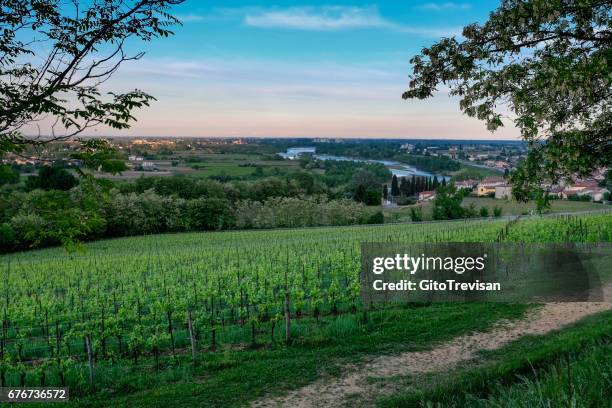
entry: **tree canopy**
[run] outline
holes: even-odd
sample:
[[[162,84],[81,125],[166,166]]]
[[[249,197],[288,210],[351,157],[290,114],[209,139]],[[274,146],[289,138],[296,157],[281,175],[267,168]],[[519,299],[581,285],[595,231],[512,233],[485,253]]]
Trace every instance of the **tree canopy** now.
[[[528,190],[539,185],[544,181],[553,182],[578,176],[590,175],[593,169],[610,164],[612,157],[612,71],[612,0],[504,0],[484,24],[473,23],[463,28],[462,37],[444,38],[411,59],[413,70],[408,90],[402,95],[404,99],[425,99],[431,97],[442,83],[450,88],[450,95],[460,97],[460,109],[469,116],[485,121],[488,129],[494,131],[510,119],[519,130],[523,139],[530,143],[530,151],[527,159],[511,176],[517,198],[524,199]]]
[[[102,92],[100,85],[109,79],[125,61],[141,59],[143,53],[127,54],[126,43],[131,38],[145,41],[173,34],[169,27],[180,22],[168,13],[171,6],[184,0],[96,0],[89,2],[49,0],[5,0],[0,5],[0,106],[0,154],[8,152],[21,153],[28,146],[45,144],[53,140],[64,140],[73,137],[94,126],[103,125],[119,129],[128,128],[133,119],[132,110],[149,105],[153,97],[138,89],[124,93]]]

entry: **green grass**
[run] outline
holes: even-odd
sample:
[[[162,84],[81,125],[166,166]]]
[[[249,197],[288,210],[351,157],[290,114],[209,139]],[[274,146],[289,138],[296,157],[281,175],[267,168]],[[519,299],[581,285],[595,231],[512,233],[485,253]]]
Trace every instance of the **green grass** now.
[[[461,163],[461,168],[457,171],[452,174],[454,180],[458,180],[473,179],[477,180],[492,176],[500,176],[504,173],[493,169],[491,169],[468,165],[470,164]]]
[[[193,164],[201,167],[195,171],[199,176],[206,177],[225,175],[233,177],[238,177],[251,175],[255,171],[255,167],[240,167],[237,163],[225,162],[205,162]]]
[[[334,259],[334,272],[339,278],[356,279],[359,268],[358,244],[368,240],[383,242],[428,242],[447,241],[490,242],[497,238],[508,222],[501,220],[471,220],[445,223],[385,225],[262,231],[236,231],[158,235],[99,241],[87,245],[88,252],[66,255],[60,247],[3,256],[7,280],[11,289],[11,304],[15,309],[14,321],[37,328],[26,332],[29,357],[51,356],[40,328],[42,315],[36,299],[44,299],[51,312],[51,321],[64,318],[65,309],[51,309],[57,301],[75,317],[81,319],[79,304],[68,295],[64,304],[56,294],[57,288],[73,288],[76,281],[80,288],[78,294],[94,312],[105,304],[108,318],[112,313],[114,298],[126,305],[134,305],[134,295],[138,293],[143,304],[158,311],[161,289],[171,294],[167,300],[175,309],[175,331],[180,354],[175,362],[169,355],[167,340],[163,347],[162,370],[154,370],[150,347],[143,350],[148,356],[135,368],[129,359],[100,359],[96,368],[96,393],[88,398],[77,398],[87,393],[87,370],[82,351],[82,335],[75,326],[71,338],[74,354],[80,355],[70,372],[70,384],[75,406],[161,406],[170,404],[184,406],[240,406],[265,395],[275,395],[311,382],[323,374],[337,375],[343,365],[358,362],[369,356],[430,348],[441,342],[473,330],[484,330],[499,319],[518,317],[528,307],[496,304],[438,304],[421,308],[407,307],[370,313],[366,324],[361,321],[361,312],[350,314],[350,302],[339,305],[343,314],[332,317],[330,297],[322,298],[324,318],[318,325],[311,317],[292,320],[292,333],[295,343],[288,348],[281,345],[282,329],[277,327],[275,341],[270,341],[270,320],[262,318],[258,336],[259,348],[249,348],[250,326],[241,327],[228,306],[221,310],[226,321],[207,325],[208,317],[203,306],[195,310],[196,328],[205,336],[200,340],[199,366],[191,367],[185,324],[185,305],[198,285],[198,299],[209,295],[202,291],[210,271],[218,278],[208,288],[213,294],[218,284],[230,283],[236,275],[236,264],[227,261],[237,254],[249,255],[242,264],[247,277],[259,263],[258,277],[281,282],[289,252],[299,263],[289,265],[295,279],[312,276],[311,282],[325,278],[331,269],[317,267]],[[607,241],[610,236],[610,214],[525,220],[513,224],[505,238],[512,242],[557,242],[567,239],[585,241]],[[145,335],[168,330],[162,315],[148,313],[143,316]],[[126,307],[120,318],[124,343],[137,322],[136,309]],[[210,342],[206,335],[213,326],[218,331],[219,351],[211,353],[206,350]],[[279,298],[270,296],[273,308],[269,316],[280,315],[282,308]],[[47,377],[48,384],[56,385],[58,381],[52,358]],[[26,385],[36,386],[35,372],[29,371]],[[116,287],[113,296],[98,292],[98,288]],[[10,386],[18,381],[16,370],[11,368]],[[266,256],[277,253],[280,261],[270,263]],[[15,338],[17,326],[10,326],[9,336]],[[349,299],[351,285],[342,285]],[[31,287],[37,287],[36,297],[32,296]]]
[[[463,199],[462,206],[467,207],[473,203],[478,211],[481,207],[487,207],[489,211],[489,216],[493,216],[493,208],[496,206],[502,208],[502,215],[524,215],[532,213],[536,210],[535,202],[531,201],[524,203],[517,202],[513,200],[502,200],[486,197],[467,197]],[[599,203],[564,200],[552,200],[550,213],[580,212],[585,211],[608,209],[612,207]],[[401,222],[410,221],[410,211],[411,205],[406,207],[383,209],[386,222]],[[431,220],[432,212],[432,202],[415,205],[421,207],[424,220]]]
[[[264,156],[256,155],[226,154],[203,154],[198,156],[203,160],[198,163],[193,163],[194,166],[199,166],[202,168],[194,170],[202,177],[207,177],[223,175],[234,177],[248,176],[254,173],[256,166],[261,167],[266,175],[272,174],[274,169],[287,170],[293,169],[297,170],[299,167],[299,161],[276,160],[265,160]],[[245,166],[245,164],[250,164],[250,166]]]
[[[295,343],[289,347],[279,345],[256,349],[229,348],[213,353],[208,352],[200,354],[200,364],[195,368],[191,367],[188,356],[181,356],[179,364],[174,364],[169,356],[164,359],[165,368],[158,373],[153,370],[151,361],[144,362],[138,370],[133,370],[129,364],[99,367],[98,374],[105,381],[104,390],[92,397],[72,399],[72,406],[108,406],[153,407],[174,406],[237,407],[264,396],[281,394],[285,390],[298,388],[324,375],[339,375],[343,365],[362,361],[366,356],[432,348],[435,343],[444,341],[469,331],[486,329],[500,319],[520,318],[529,307],[524,305],[475,304],[440,304],[416,308],[405,307],[392,310],[371,312],[366,323],[360,322],[361,316],[347,315],[326,318],[314,331],[315,321],[306,319],[295,324]],[[149,364],[149,368],[143,372],[142,365]]]
[[[495,351],[481,352],[483,362],[471,367],[457,370],[450,373],[433,375],[424,379],[396,378],[396,386],[407,390],[378,400],[378,406],[387,408],[428,406],[451,407],[554,407],[558,406],[585,407],[599,407],[610,406],[612,394],[612,311],[587,318],[569,328],[543,336],[527,336]]]
[[[497,206],[502,208],[502,215],[516,215],[527,214],[536,210],[535,202],[531,201],[523,203],[512,200],[501,200],[485,197],[466,197],[463,202],[463,205],[468,206],[472,203],[478,208],[485,206],[489,209],[489,214],[492,214],[493,207]],[[575,212],[606,209],[611,208],[600,203],[572,201],[568,200],[553,200],[551,203],[551,213],[568,212]]]

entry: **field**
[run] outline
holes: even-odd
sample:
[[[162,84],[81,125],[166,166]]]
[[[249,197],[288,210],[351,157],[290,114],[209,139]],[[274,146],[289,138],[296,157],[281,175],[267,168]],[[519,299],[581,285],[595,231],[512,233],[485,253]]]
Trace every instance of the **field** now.
[[[113,179],[131,179],[141,176],[166,176],[176,174],[182,174],[203,177],[219,176],[242,177],[252,175],[258,167],[267,175],[272,175],[279,171],[299,169],[299,161],[283,160],[271,160],[274,156],[261,154],[217,153],[204,153],[200,151],[187,152],[183,151],[162,158],[164,159],[148,160],[155,164],[157,171],[126,171],[114,176],[99,172],[98,176]]]
[[[474,179],[479,180],[487,177],[494,176],[499,176],[503,175],[503,171],[496,169],[490,168],[480,165],[472,165],[464,161],[461,161],[461,168],[457,171],[452,174],[455,180],[459,180]]]
[[[335,376],[343,365],[357,363],[373,354],[425,349],[432,344],[475,330],[485,330],[500,319],[518,319],[531,307],[526,305],[455,304],[421,305],[384,305],[365,311],[359,299],[359,245],[363,242],[494,242],[594,242],[609,241],[612,236],[612,213],[593,215],[552,217],[515,222],[499,220],[264,231],[173,234],[100,241],[87,245],[87,252],[67,254],[58,248],[7,255],[0,258],[2,277],[2,386],[69,385],[76,402],[105,405],[110,397],[119,405],[161,406],[179,400],[188,405],[235,406],[312,382],[323,372]]]
[[[532,201],[525,203],[517,202],[513,200],[502,200],[486,197],[467,197],[463,199],[462,206],[467,207],[473,204],[477,211],[482,207],[487,207],[489,216],[493,216],[493,207],[501,207],[503,216],[514,215],[527,215],[535,213],[536,209],[536,204]],[[599,203],[562,200],[551,200],[550,213],[563,213],[602,210],[612,207]],[[404,206],[406,207],[390,208],[384,209],[385,220],[388,222],[399,222],[410,221],[410,210],[412,206]],[[432,206],[432,202],[428,202],[416,205],[421,207],[424,220],[431,220]]]

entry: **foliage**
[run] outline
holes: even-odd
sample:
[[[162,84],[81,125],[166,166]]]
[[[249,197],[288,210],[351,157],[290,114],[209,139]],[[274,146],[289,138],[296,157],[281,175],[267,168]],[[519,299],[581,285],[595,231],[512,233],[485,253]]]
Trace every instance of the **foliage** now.
[[[549,211],[551,206],[549,194],[542,189],[537,189],[535,193],[536,211],[540,214]]]
[[[198,230],[219,230],[232,228],[235,224],[235,214],[228,201],[221,198],[200,198],[191,200],[187,204],[187,210],[189,213],[190,228]]]
[[[400,195],[400,191],[399,187],[398,180],[397,176],[394,174],[392,178],[391,189],[391,195],[392,197],[396,197]]]
[[[0,186],[7,184],[14,184],[18,182],[20,177],[19,178],[19,173],[15,171],[8,165],[0,165]]]
[[[445,156],[433,156],[410,154],[404,154],[394,157],[399,161],[406,164],[417,167],[417,168],[431,172],[447,172],[460,170],[461,166],[460,163]]]
[[[83,209],[78,203],[74,206],[74,201],[68,192],[54,190],[48,191],[37,190],[22,196],[23,201],[19,204],[19,208],[9,221],[16,238],[13,247],[28,246],[32,247],[61,244],[69,248],[73,248],[79,245],[79,241],[85,238],[99,236],[105,227],[105,220],[97,213]]]
[[[375,174],[365,169],[361,169],[354,174],[351,180],[349,187],[352,192],[352,196],[355,201],[369,205],[380,205],[382,197],[380,185],[380,181]]]
[[[461,206],[463,195],[457,191],[453,183],[444,186],[440,185],[436,191],[436,196],[433,203],[433,213],[432,218],[435,220],[441,220],[462,218],[464,215],[464,210]]]
[[[252,201],[241,201],[236,206],[236,227],[241,229],[248,228],[276,228],[281,227],[285,228],[336,225],[362,224],[372,222],[372,214],[362,205],[350,200],[329,200],[313,197],[303,197],[299,198],[272,198],[264,202]],[[378,224],[379,218],[374,219]]]
[[[418,207],[412,207],[410,210],[410,217],[412,222],[419,222],[423,221],[423,216],[421,207],[420,206]]]
[[[367,223],[368,224],[383,224],[384,222],[384,215],[382,211],[377,211],[368,218]]]
[[[453,174],[452,179],[453,181],[476,180],[480,180],[490,176],[498,176],[501,174],[497,171],[489,168],[477,167],[464,164],[461,164],[461,169]]]
[[[413,196],[406,196],[402,195],[402,196],[396,198],[396,204],[401,206],[406,205],[412,205],[416,203],[417,201],[417,199]]]
[[[3,107],[0,116],[0,152],[22,152],[26,145],[41,145],[53,140],[68,139],[87,129],[101,124],[118,129],[125,129],[133,119],[132,110],[149,105],[153,97],[139,90],[122,93],[108,92],[103,95],[99,87],[126,61],[140,59],[143,53],[127,56],[124,43],[131,38],[147,41],[172,34],[169,27],[179,21],[168,14],[170,6],[182,2],[178,0],[150,0],[136,1],[114,0],[80,5],[76,2],[65,4],[52,0],[11,1],[3,2],[0,11],[0,22],[3,27],[0,37],[0,45],[3,51],[0,60],[0,103]],[[22,132],[44,117],[52,123],[47,133],[50,137],[28,138]],[[43,52],[39,46],[40,42],[45,44]]]
[[[261,371],[257,371],[257,382],[235,359],[239,357],[254,361],[269,352],[292,354],[281,363],[265,360],[276,367],[308,355],[317,360],[309,377],[316,375],[321,353],[346,346],[356,352],[371,352],[374,343],[385,349],[406,350],[397,341],[430,339],[435,334],[463,331],[464,321],[474,328],[495,320],[490,314],[515,315],[525,306],[470,304],[456,308],[448,303],[406,310],[391,304],[365,310],[359,299],[360,247],[361,242],[497,242],[500,238],[512,242],[607,242],[612,235],[611,214],[576,217],[554,217],[512,222],[500,220],[361,226],[289,230],[194,233],[107,240],[88,245],[88,251],[67,256],[60,248],[2,256],[0,267],[10,289],[10,302],[2,305],[6,330],[5,354],[21,355],[21,362],[10,361],[9,385],[18,384],[20,371],[26,372],[26,385],[39,382],[31,374],[46,371],[49,385],[58,385],[57,358],[71,362],[64,375],[74,397],[91,389],[82,378],[87,369],[83,357],[83,336],[91,335],[96,355],[96,388],[105,392],[122,393],[150,387],[153,380],[157,384],[174,383],[168,373],[191,372],[192,364],[180,350],[190,347],[190,338],[185,323],[187,310],[192,309],[199,347],[196,353],[207,363],[195,369],[208,374],[215,372],[203,386],[218,390],[218,379],[227,370],[233,370],[231,384],[242,384],[245,377],[261,390]],[[288,348],[278,342],[283,336],[278,317],[283,315],[284,293],[288,293],[295,342]],[[484,309],[483,319],[457,319],[467,306],[471,312],[466,317]],[[252,333],[263,347],[233,352],[252,339]],[[421,316],[412,325],[395,325],[409,314]],[[213,330],[216,334],[218,353],[210,348]],[[266,376],[277,379],[277,370],[266,370]],[[51,346],[59,339],[59,356]],[[134,350],[139,350],[138,362],[132,363]],[[152,373],[143,381],[135,381],[144,373]],[[426,336],[406,336],[406,330]],[[45,360],[54,363],[44,367]]]
[[[116,174],[127,169],[125,162],[117,157],[117,149],[104,139],[90,139],[86,140],[81,140],[79,152],[73,154],[72,157],[80,162],[83,167],[106,173]],[[84,175],[81,169],[77,167],[79,174]]]
[[[489,130],[493,131],[502,126],[502,106],[508,107],[513,114],[514,125],[518,127],[524,140],[530,142],[531,151],[517,172],[511,175],[518,199],[525,200],[527,191],[544,179],[554,182],[559,179],[590,174],[594,169],[608,164],[612,156],[610,140],[611,129],[610,92],[612,85],[610,73],[610,46],[612,39],[610,1],[589,0],[578,2],[539,0],[503,0],[499,8],[492,12],[485,24],[469,24],[463,30],[463,38],[446,38],[425,49],[411,60],[413,71],[409,87],[402,97],[422,99],[431,97],[440,84],[450,86],[450,95],[460,97],[460,107],[466,115],[485,121]]]
[[[49,190],[57,190],[66,191],[78,185],[78,180],[68,171],[64,168],[57,166],[42,166],[39,170],[38,176],[30,176],[26,181],[26,188],[30,190],[38,189]]]

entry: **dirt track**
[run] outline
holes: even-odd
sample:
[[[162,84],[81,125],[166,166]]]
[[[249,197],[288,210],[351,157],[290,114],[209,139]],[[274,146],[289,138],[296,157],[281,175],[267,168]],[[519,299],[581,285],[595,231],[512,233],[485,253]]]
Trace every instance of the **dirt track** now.
[[[382,378],[408,374],[430,373],[451,369],[460,363],[474,358],[477,351],[498,349],[510,342],[526,335],[542,335],[561,328],[594,313],[612,309],[612,303],[549,303],[527,315],[524,319],[512,322],[500,323],[490,331],[473,333],[460,336],[429,351],[404,353],[378,357],[365,364],[346,368],[346,374],[340,378],[323,378],[302,388],[290,392],[285,397],[259,400],[252,404],[253,407],[297,407],[301,408],[312,407],[334,407],[341,406],[348,396],[376,392],[366,380],[370,377]]]

